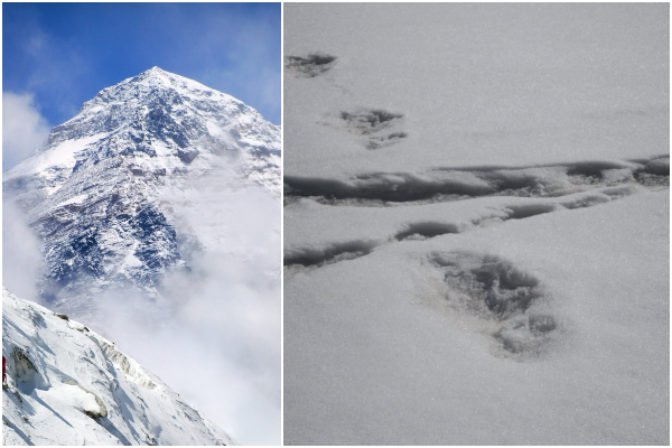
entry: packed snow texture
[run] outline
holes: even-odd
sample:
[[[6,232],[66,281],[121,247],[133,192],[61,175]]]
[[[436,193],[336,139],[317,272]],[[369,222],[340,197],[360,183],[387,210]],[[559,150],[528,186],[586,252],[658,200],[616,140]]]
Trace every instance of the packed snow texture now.
[[[280,130],[247,105],[230,96],[156,67],[104,89],[84,104],[79,114],[51,131],[46,147],[4,174],[4,201],[18,205],[4,219],[38,245],[38,255],[12,257],[30,269],[10,270],[5,263],[5,276],[17,274],[12,283],[49,308],[72,315],[119,344],[241,443],[274,444],[280,441]],[[3,252],[17,256],[21,249],[6,237]],[[181,359],[191,367],[185,369],[174,360]]]
[[[506,4],[354,4],[330,5],[288,4],[285,9],[285,282],[284,419],[286,444],[384,445],[669,444],[669,198],[668,5]]]
[[[350,228],[350,256],[304,267],[297,263],[285,269],[285,437],[288,444],[666,444],[669,431],[669,286],[668,237],[669,193],[643,192],[623,199],[572,210],[563,209],[519,220],[505,221],[506,208],[475,210],[473,216],[490,221],[482,229],[467,221],[465,233],[432,231],[433,235],[416,228],[415,237],[396,241],[394,223],[403,219],[398,208],[314,210],[328,206],[311,204],[304,211],[288,210],[288,241],[304,241],[296,236],[309,229],[324,229],[322,243],[313,231],[312,254],[337,245],[331,242]],[[534,281],[502,289],[502,274],[495,271],[499,289],[474,275],[493,263]],[[420,205],[404,212],[412,224],[420,215],[459,216],[467,204],[457,201],[437,210],[435,205]],[[499,315],[487,307],[487,296],[517,298],[526,306],[506,308]],[[376,247],[370,243],[365,252],[351,241],[371,241],[375,232],[392,236]],[[288,252],[297,254],[289,242]]]
[[[312,5],[294,5],[287,8],[285,43],[286,66],[285,87],[285,171],[288,175],[329,177],[377,172],[422,171],[443,166],[524,165],[647,157],[666,153],[668,146],[668,11],[666,5],[569,5],[463,4],[441,5]],[[368,150],[366,138],[348,131],[341,114],[368,109],[403,115],[394,128],[407,136],[379,150]],[[298,71],[292,57],[308,59],[315,54],[333,57],[328,69],[310,78]],[[379,133],[382,138],[393,131]]]
[[[115,344],[64,314],[56,314],[39,305],[20,299],[3,289],[3,354],[7,361],[7,386],[3,387],[3,445],[231,445],[231,439],[187,404],[158,378],[146,371],[134,360],[118,350]]]

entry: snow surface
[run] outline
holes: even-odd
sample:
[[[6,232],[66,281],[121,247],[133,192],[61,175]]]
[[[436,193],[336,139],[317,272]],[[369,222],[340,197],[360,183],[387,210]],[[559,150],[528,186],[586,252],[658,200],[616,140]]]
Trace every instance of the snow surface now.
[[[38,173],[44,175],[52,168],[72,170],[76,162],[76,158],[78,153],[102,138],[106,134],[100,133],[90,136],[84,137],[79,139],[64,141],[57,144],[31,158],[27,159],[11,170],[5,177],[6,180],[17,177]]]
[[[311,5],[288,4],[285,8],[285,263],[284,415],[286,445],[460,445],[669,444],[669,192],[668,5],[508,4],[367,4]]]
[[[302,57],[319,51],[337,58],[329,71],[307,79],[288,68],[285,80],[285,174],[339,177],[372,172],[421,171],[442,166],[527,165],[555,162],[646,157],[668,152],[668,5],[634,4],[528,5],[506,4],[396,5],[312,5],[288,5],[286,18],[285,55]],[[358,136],[344,130],[337,115],[361,108],[377,108],[403,115],[397,128],[408,135],[396,144],[369,151]]]
[[[227,445],[232,443],[231,439],[222,431],[202,417],[159,379],[145,370],[133,359],[118,351],[114,343],[64,315],[58,315],[41,306],[18,298],[3,289],[3,355],[7,360],[8,387],[3,387],[3,445]]]
[[[287,268],[285,303],[285,435],[288,444],[667,444],[669,429],[669,329],[668,192],[646,193],[586,209],[550,213],[523,220],[511,221],[455,236],[447,235],[426,240],[395,242],[380,247],[367,256],[311,269]],[[490,336],[499,323],[490,316],[475,315],[456,304],[440,270],[428,263],[430,254],[462,252],[501,256],[542,281],[546,290],[544,312],[552,314],[560,327],[541,353],[520,359],[505,350]],[[346,218],[340,224],[350,229],[362,228]],[[445,208],[441,216],[452,216]],[[316,219],[328,221],[328,215]]]

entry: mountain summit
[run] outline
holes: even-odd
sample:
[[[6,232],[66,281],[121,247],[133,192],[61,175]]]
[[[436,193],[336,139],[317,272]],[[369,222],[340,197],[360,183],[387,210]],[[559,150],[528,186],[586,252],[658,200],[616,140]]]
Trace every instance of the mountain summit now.
[[[175,170],[190,164],[200,155],[205,161],[226,151],[239,152],[249,160],[246,174],[272,188],[279,186],[279,176],[273,171],[279,167],[280,144],[278,127],[264,120],[258,112],[231,96],[207,87],[193,80],[154,67],[144,72],[102,90],[92,99],[86,102],[76,116],[51,130],[47,146],[40,153],[15,167],[8,175],[8,179],[34,174],[44,175],[44,169],[64,168],[77,171],[85,163],[96,163],[117,156],[133,156],[142,160],[144,154],[155,160],[149,164]]]
[[[199,235],[183,235],[176,232],[174,205],[165,193],[166,189],[179,189],[205,176],[216,177],[225,189],[256,185],[276,197],[280,190],[280,128],[266,121],[257,111],[231,96],[184,77],[154,67],[103,90],[85,104],[76,116],[53,129],[44,148],[6,173],[4,184],[6,199],[14,199],[27,214],[31,224],[41,238],[47,267],[41,289],[43,298],[56,306],[65,304],[63,297],[68,297],[67,309],[86,307],[91,296],[111,285],[132,285],[149,294],[154,294],[161,277],[170,270],[189,267],[189,253],[199,248]]]

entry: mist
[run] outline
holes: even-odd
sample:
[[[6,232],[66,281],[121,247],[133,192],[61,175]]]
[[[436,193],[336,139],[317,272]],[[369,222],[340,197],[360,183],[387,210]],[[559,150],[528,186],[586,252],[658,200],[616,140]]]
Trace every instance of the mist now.
[[[42,115],[32,93],[17,93],[9,91],[3,91],[3,171],[8,170],[26,158],[35,154],[37,150],[47,141],[49,130],[49,123]]]
[[[4,287],[21,297],[31,300],[38,301],[38,290],[37,283],[43,272],[44,264],[38,237],[30,227],[26,216],[11,198],[5,197],[3,201],[3,259],[2,270]]]
[[[257,186],[231,187],[228,169],[221,167],[180,188],[163,191],[175,207],[168,212],[178,234],[184,236],[183,247],[189,254],[189,270],[177,270],[167,275],[161,285],[159,299],[151,299],[135,290],[112,290],[101,296],[91,325],[113,340],[121,350],[130,355],[165,382],[203,415],[223,428],[237,443],[259,445],[280,443],[281,373],[280,231],[280,199]]]
[[[116,285],[92,298],[92,306],[82,310],[60,309],[116,343],[119,349],[133,358],[182,396],[184,401],[227,432],[237,443],[259,445],[280,443],[281,385],[281,304],[280,197],[264,188],[243,180],[229,156],[211,164],[214,168],[201,175],[185,177],[182,184],[164,188],[159,195],[159,205],[178,235],[180,250],[189,268],[177,268],[164,276],[156,294],[148,294],[133,286]],[[6,199],[3,220],[3,264],[4,286],[20,297],[40,302],[39,287],[45,267],[40,241],[29,226],[25,216],[14,203]],[[53,308],[53,303],[43,303],[44,307]]]

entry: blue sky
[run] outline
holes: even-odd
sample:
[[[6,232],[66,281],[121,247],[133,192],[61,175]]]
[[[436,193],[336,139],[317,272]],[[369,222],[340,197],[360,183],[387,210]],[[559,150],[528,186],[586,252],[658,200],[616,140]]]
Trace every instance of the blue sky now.
[[[280,124],[281,23],[279,3],[253,4],[183,3],[48,4],[3,3],[3,91],[25,95],[50,126],[61,123],[77,113],[82,103],[96,94],[99,90],[156,65],[166,70],[191,78],[236,97],[258,110],[267,120]]]

